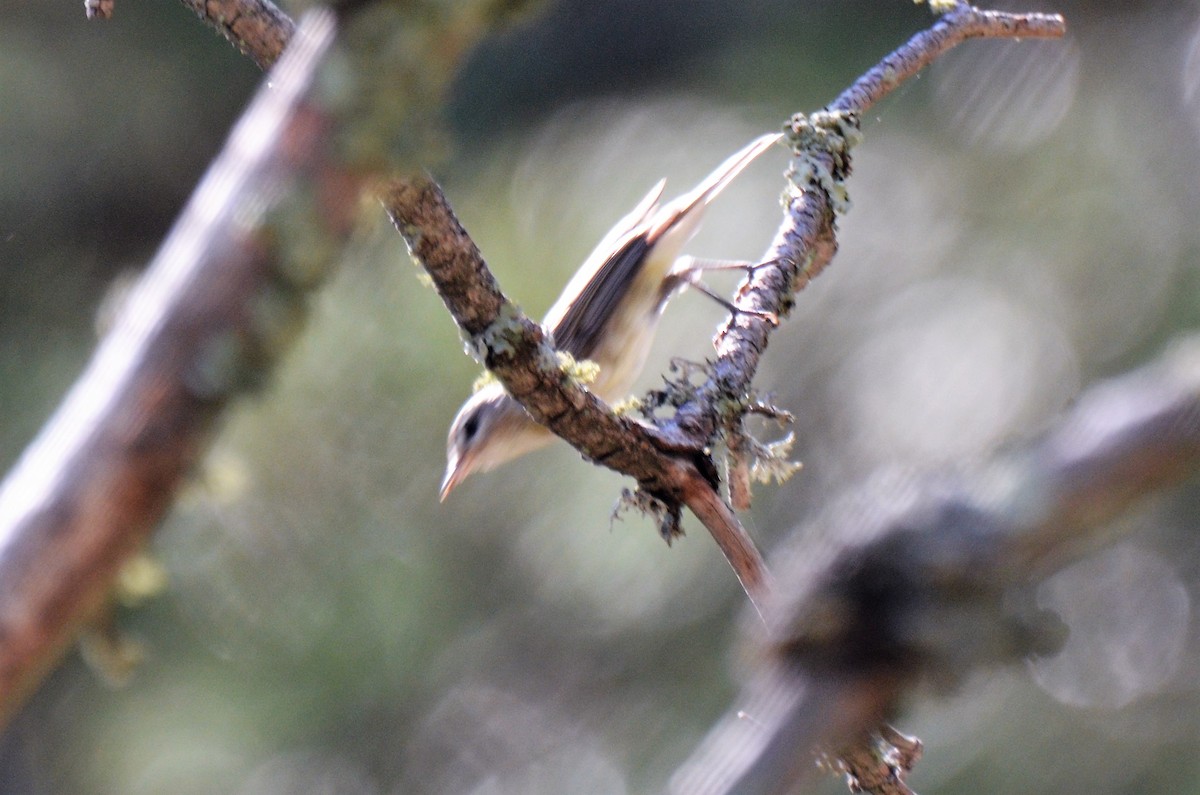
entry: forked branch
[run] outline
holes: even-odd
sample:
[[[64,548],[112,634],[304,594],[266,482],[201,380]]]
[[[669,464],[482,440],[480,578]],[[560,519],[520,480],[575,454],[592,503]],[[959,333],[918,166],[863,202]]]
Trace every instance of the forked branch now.
[[[589,459],[635,478],[643,490],[668,506],[687,505],[705,521],[753,602],[760,603],[767,588],[765,564],[748,534],[716,494],[716,475],[705,452],[685,439],[671,439],[654,428],[616,414],[605,403],[568,376],[546,339],[544,331],[504,296],[478,250],[459,223],[439,187],[427,177],[394,178],[378,191],[383,205],[407,243],[411,254],[429,273],[437,290],[480,360],[534,418],[571,443]]]

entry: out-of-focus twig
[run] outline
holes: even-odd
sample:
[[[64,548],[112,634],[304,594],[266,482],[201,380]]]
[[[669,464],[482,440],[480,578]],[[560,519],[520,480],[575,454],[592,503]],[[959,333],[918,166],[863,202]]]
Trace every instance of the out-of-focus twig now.
[[[112,17],[114,9],[114,0],[85,0],[84,4],[86,17],[89,19],[97,19],[106,20]]]
[[[798,530],[773,564],[778,586],[766,612],[767,630],[755,621],[747,624],[758,663],[735,707],[678,774],[675,791],[691,793],[777,793],[815,773],[813,749],[835,750],[885,721],[908,690],[923,681],[954,684],[976,669],[1048,651],[1061,639],[1061,628],[1049,617],[1029,607],[1028,588],[1064,565],[1114,538],[1108,522],[1146,495],[1171,486],[1200,469],[1200,335],[1179,342],[1156,363],[1086,391],[1072,410],[1039,441],[969,470],[950,473],[882,473]]]
[[[262,69],[268,69],[279,57],[295,32],[295,25],[292,19],[270,0],[180,0],[183,4],[250,58]]]
[[[257,381],[285,344],[303,309],[304,289],[313,285],[328,262],[319,257],[303,263],[281,256],[269,223],[290,195],[281,189],[288,178],[313,164],[322,138],[303,102],[316,67],[333,38],[334,22],[328,11],[307,14],[295,40],[243,116],[78,381],[0,487],[0,720],[8,717],[103,600],[121,564],[137,551],[170,504],[177,485],[199,456],[218,412],[236,392]]]

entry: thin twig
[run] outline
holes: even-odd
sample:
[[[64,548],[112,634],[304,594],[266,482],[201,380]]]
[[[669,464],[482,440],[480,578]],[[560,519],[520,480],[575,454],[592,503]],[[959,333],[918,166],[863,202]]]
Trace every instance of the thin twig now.
[[[260,235],[263,215],[284,201],[283,182],[314,157],[320,139],[307,128],[311,120],[297,112],[316,67],[333,37],[333,15],[319,10],[308,15],[297,38],[243,116],[78,381],[0,487],[0,721],[8,717],[104,599],[120,566],[140,547],[172,501],[174,491],[202,451],[213,421],[230,397],[257,379],[279,349],[283,329],[265,324],[256,307],[263,301],[302,303],[302,285],[289,280],[269,235]]]
[[[1067,32],[1063,16],[1056,14],[1017,14],[983,10],[964,4],[941,17],[930,29],[917,33],[903,46],[896,50],[863,75],[828,106],[829,110],[863,114],[899,86],[954,47],[972,38],[1018,39],[1060,38]]]
[[[735,306],[742,311],[732,313],[716,336],[717,357],[711,378],[697,390],[697,398],[680,408],[671,423],[688,437],[708,439],[714,435],[722,422],[716,408],[722,395],[738,396],[748,394],[775,325],[765,317],[784,317],[790,308],[793,293],[801,290],[829,264],[837,249],[833,209],[825,191],[809,187],[790,196],[780,228],[762,261],[767,264],[753,270],[738,288]],[[953,47],[971,38],[1033,38],[1062,37],[1066,24],[1060,15],[1003,13],[986,11],[963,5],[940,18],[930,29],[916,34],[861,77],[828,106],[829,111],[861,115],[911,77]]]
[[[183,4],[250,58],[262,69],[268,69],[280,56],[295,32],[295,24],[289,16],[269,0],[180,0]]]
[[[762,603],[771,590],[769,572],[748,532],[744,528],[731,508],[707,480],[700,478],[697,473],[683,495],[683,502],[711,533],[721,550],[738,576],[741,583],[756,608],[761,610]]]

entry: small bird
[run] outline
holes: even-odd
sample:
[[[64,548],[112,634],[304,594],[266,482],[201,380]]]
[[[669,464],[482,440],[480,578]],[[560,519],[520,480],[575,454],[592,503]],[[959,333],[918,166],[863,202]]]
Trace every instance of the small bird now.
[[[578,270],[543,321],[557,349],[571,354],[577,361],[590,360],[599,365],[599,372],[587,388],[606,402],[626,396],[645,363],[662,311],[675,292],[691,284],[707,291],[698,281],[699,271],[707,267],[679,254],[698,229],[707,204],[754,159],[781,138],[781,134],[767,134],[756,139],[722,163],[693,190],[659,207],[666,180],[661,180],[630,213],[620,220],[604,237]],[[495,381],[479,390],[464,403],[451,425],[447,442],[447,466],[440,492],[441,500],[472,473],[485,471],[548,444],[555,436],[535,421]]]

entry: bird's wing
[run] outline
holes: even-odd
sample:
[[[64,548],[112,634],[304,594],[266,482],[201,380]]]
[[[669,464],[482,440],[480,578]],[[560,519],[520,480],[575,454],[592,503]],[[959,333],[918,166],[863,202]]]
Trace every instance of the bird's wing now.
[[[556,346],[579,359],[590,358],[606,325],[646,264],[651,250],[658,246],[654,259],[664,278],[680,250],[696,231],[704,206],[753,160],[782,137],[779,133],[761,136],[728,158],[691,191],[660,209],[658,205],[665,184],[662,180],[652,189],[633,211],[616,224],[597,246],[572,279],[543,322],[551,331]]]
[[[581,266],[545,318],[544,323],[550,330],[556,347],[579,359],[587,359],[594,350],[604,327],[628,289],[632,286],[649,247],[646,238],[647,221],[653,216],[666,181],[662,179],[644,198],[634,210],[619,221],[605,236]]]

